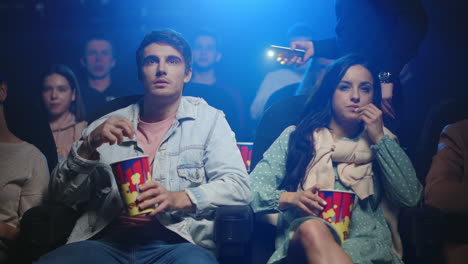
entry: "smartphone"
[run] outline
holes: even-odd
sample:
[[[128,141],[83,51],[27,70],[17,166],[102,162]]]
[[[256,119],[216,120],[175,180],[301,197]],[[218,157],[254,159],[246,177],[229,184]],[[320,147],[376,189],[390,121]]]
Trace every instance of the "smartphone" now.
[[[303,57],[305,53],[305,50],[297,49],[294,50],[290,49],[292,48],[273,45],[271,45],[267,50],[267,56],[279,62],[284,62],[284,59],[292,59],[294,56]]]

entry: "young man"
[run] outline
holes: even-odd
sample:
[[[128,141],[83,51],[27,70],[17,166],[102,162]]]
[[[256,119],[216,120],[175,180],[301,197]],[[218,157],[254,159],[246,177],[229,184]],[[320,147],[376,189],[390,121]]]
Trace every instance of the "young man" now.
[[[90,38],[86,43],[84,53],[81,59],[81,65],[85,68],[87,73],[88,85],[93,89],[97,91],[102,93],[106,91],[110,87],[111,83],[111,70],[115,67],[116,61],[114,57],[112,44],[109,40],[102,38]]]
[[[267,107],[265,107],[270,97],[276,92],[293,84],[298,84],[303,80],[307,65],[301,65],[297,67],[283,67],[267,73],[262,81],[254,99],[250,107],[250,117],[254,120],[259,120],[262,116]],[[287,36],[289,43],[297,41],[312,41],[312,29],[308,24],[302,23],[297,23],[288,28]]]
[[[139,78],[145,89],[144,97],[137,103],[111,113],[92,123],[83,133],[83,139],[75,143],[67,160],[61,162],[54,174],[51,184],[51,195],[53,200],[84,211],[75,226],[66,245],[41,258],[39,263],[107,263],[113,261],[128,263],[136,257],[136,263],[217,263],[208,250],[214,249],[213,234],[213,218],[215,209],[221,206],[247,204],[250,194],[247,174],[234,137],[221,111],[214,109],[198,98],[182,97],[182,88],[191,78],[191,50],[186,41],[177,33],[171,30],[149,32],[138,48],[136,55]],[[153,180],[141,186],[142,193],[137,197],[140,209],[155,208],[148,216],[128,217],[122,209],[122,203],[109,163],[144,154],[149,156]]]
[[[210,105],[223,111],[229,123],[236,135],[237,139],[245,140],[245,133],[246,119],[243,100],[241,95],[238,90],[230,86],[224,81],[220,77],[217,71],[218,64],[221,60],[222,56],[220,49],[221,44],[219,36],[213,31],[205,29],[199,31],[194,35],[193,42],[193,75],[191,81],[184,88],[184,96],[191,96],[200,97],[207,101]]]
[[[80,61],[86,72],[86,77],[82,84],[82,91],[84,101],[88,115],[88,120],[92,119],[94,113],[105,103],[119,97],[127,95],[130,93],[123,87],[118,85],[116,81],[112,77],[112,72],[116,64],[116,60],[114,56],[114,48],[110,40],[102,36],[93,36],[86,41],[84,48],[83,54]]]
[[[197,83],[202,84],[211,85],[215,84],[218,80],[216,72],[216,65],[221,61],[222,55],[219,49],[220,42],[218,36],[213,32],[209,30],[200,30],[196,35],[193,40],[193,61],[194,65],[193,74],[191,81],[193,83]]]

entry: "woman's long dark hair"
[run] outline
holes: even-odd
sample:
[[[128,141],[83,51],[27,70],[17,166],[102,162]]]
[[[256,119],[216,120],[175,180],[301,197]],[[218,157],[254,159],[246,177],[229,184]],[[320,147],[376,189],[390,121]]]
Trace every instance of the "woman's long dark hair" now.
[[[309,96],[300,119],[301,120],[297,126],[295,131],[290,134],[286,164],[286,175],[279,189],[284,189],[288,191],[296,191],[299,184],[301,184],[306,172],[307,167],[315,153],[314,147],[313,131],[318,128],[328,127],[332,119],[332,99],[337,86],[350,67],[356,65],[361,65],[368,69],[372,74],[374,87],[373,102],[376,106],[380,108],[381,98],[381,88],[378,76],[371,65],[369,61],[362,56],[357,54],[350,54],[337,60],[328,66],[324,75],[315,92]]]
[[[70,106],[70,110],[75,116],[77,122],[85,120],[86,114],[84,105],[79,85],[76,77],[74,73],[68,66],[61,64],[54,64],[43,74],[41,80],[44,81],[46,77],[53,74],[57,74],[63,76],[68,82],[71,88],[72,92],[75,92],[75,101],[72,102]],[[42,105],[43,103],[41,99]],[[44,87],[41,88],[44,89]]]

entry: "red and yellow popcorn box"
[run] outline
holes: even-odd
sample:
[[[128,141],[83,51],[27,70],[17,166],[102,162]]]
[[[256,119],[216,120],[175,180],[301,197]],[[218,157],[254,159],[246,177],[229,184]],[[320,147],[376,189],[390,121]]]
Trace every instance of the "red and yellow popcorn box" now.
[[[147,213],[154,211],[154,207],[140,211],[136,203],[136,198],[141,192],[139,186],[152,179],[148,161],[148,156],[140,156],[127,159],[117,162],[111,164],[115,179],[118,186],[123,201],[126,206],[126,209],[129,216],[134,216]]]
[[[338,233],[340,237],[342,242],[346,240],[349,236],[349,231],[353,208],[354,204],[355,196],[354,192],[325,189],[321,189],[318,194],[321,198],[327,202],[327,204],[324,209],[320,215],[320,217],[329,223],[335,228]]]
[[[244,163],[246,167],[247,172],[250,172],[250,170],[252,155],[253,143],[251,142],[238,142],[237,145],[241,153]]]

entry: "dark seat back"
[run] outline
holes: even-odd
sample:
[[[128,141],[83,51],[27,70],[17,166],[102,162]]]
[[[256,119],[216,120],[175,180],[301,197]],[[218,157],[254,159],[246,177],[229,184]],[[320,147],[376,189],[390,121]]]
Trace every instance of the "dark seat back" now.
[[[251,170],[253,170],[258,162],[262,159],[264,153],[279,136],[285,128],[292,125],[296,125],[300,120],[300,117],[308,95],[301,95],[299,96],[294,96],[272,105],[271,107],[267,109],[258,126],[256,132],[252,155]]]
[[[433,157],[436,153],[439,139],[442,130],[445,126],[468,118],[468,108],[466,105],[468,101],[467,97],[447,100],[433,107],[430,111],[425,121],[421,137],[416,150],[415,159],[415,166],[419,178],[423,185],[425,184],[425,178],[429,171]]]

